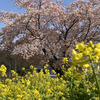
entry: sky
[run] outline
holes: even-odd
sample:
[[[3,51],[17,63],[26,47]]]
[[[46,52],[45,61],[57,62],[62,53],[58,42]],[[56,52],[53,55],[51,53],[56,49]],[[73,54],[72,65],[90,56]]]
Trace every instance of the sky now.
[[[18,9],[18,7],[14,6],[13,7],[14,0],[0,0],[0,11],[3,11],[1,10],[6,11],[11,11],[19,13],[24,13],[25,12],[24,9]],[[61,0],[64,2],[61,4],[68,5],[73,2],[75,1],[73,0]],[[6,25],[2,23],[0,23],[0,24],[0,29],[4,26]]]

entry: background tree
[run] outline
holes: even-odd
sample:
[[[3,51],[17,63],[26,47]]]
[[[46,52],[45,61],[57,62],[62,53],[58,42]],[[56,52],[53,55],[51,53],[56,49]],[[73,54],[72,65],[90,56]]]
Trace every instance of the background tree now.
[[[11,77],[11,70],[13,70],[17,71],[18,74],[21,75],[23,74],[22,69],[24,67],[27,69],[31,68],[30,67],[30,65],[38,66],[40,62],[44,55],[37,55],[39,56],[35,55],[33,56],[28,59],[24,59],[21,55],[22,54],[19,54],[15,55],[17,54],[12,55],[10,51],[4,50],[0,50],[0,67],[2,64],[5,65],[7,68],[7,75],[10,79]]]
[[[21,53],[26,60],[35,54],[41,54],[45,55],[44,59],[43,59],[45,63],[49,63],[52,68],[58,73],[63,73],[61,72],[62,58],[64,57],[68,57],[69,61],[72,55],[71,50],[76,47],[75,46],[78,42],[84,41],[86,45],[90,40],[92,40],[94,44],[100,41],[100,34],[99,36],[100,31],[100,1],[98,0],[90,0],[86,1],[80,0],[76,0],[72,3],[69,5],[64,6],[62,5],[60,0],[56,0],[56,2],[52,0],[15,0],[14,5],[14,6],[18,6],[21,10],[22,7],[27,11],[23,14],[19,14],[12,12],[0,11],[0,21],[5,23],[8,26],[3,27],[1,32],[0,33],[2,37],[1,46],[2,49],[6,47],[12,43],[14,44],[13,52],[11,53],[16,54]],[[14,39],[17,38],[15,42]]]

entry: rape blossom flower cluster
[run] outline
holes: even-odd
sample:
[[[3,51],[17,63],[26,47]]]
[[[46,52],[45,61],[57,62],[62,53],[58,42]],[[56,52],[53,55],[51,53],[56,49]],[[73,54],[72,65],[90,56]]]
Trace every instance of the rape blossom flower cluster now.
[[[77,65],[78,64],[84,69],[90,68],[91,64],[90,65],[90,60],[92,60],[94,64],[95,63],[99,63],[100,57],[100,43],[96,44],[98,45],[93,45],[92,41],[90,41],[88,45],[84,45],[84,41],[80,42],[82,43],[76,45],[76,49],[77,51],[74,50],[72,51],[74,55],[72,58],[72,61],[73,65]]]
[[[0,70],[1,76],[7,76],[6,73],[7,68],[3,65],[1,65]]]
[[[99,62],[99,56],[100,44],[98,43],[97,45],[93,45],[92,41],[90,41],[88,45],[84,45],[84,42],[80,42],[82,43],[76,45],[76,50],[73,50],[72,65],[71,67],[66,70],[65,67],[66,66],[68,65],[68,59],[65,57],[63,60],[64,65],[62,65],[62,70],[64,71],[64,75],[63,75],[60,77],[53,69],[52,72],[56,74],[56,76],[55,78],[51,78],[50,73],[48,69],[49,65],[47,63],[44,67],[45,73],[45,75],[42,69],[41,70],[38,74],[37,72],[37,69],[32,65],[31,64],[30,69],[32,70],[32,74],[31,72],[26,72],[28,73],[24,76],[20,76],[13,70],[11,71],[12,75],[12,79],[7,78],[3,81],[0,81],[0,100],[100,100],[99,89],[98,85],[100,81],[100,80],[96,74],[97,74],[100,72],[99,67],[99,65],[96,67],[93,65]],[[6,76],[6,72],[7,68],[3,65],[1,65],[0,70],[1,77],[2,77]],[[24,67],[23,66],[22,71],[26,71]],[[82,70],[79,69],[81,66]],[[96,78],[92,78],[92,76],[94,77]]]

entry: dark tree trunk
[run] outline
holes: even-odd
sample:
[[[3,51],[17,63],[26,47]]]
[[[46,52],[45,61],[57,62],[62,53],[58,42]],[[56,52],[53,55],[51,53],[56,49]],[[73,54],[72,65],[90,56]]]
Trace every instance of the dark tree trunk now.
[[[60,76],[64,75],[64,71],[63,73],[61,66],[57,67],[57,68],[52,65],[55,63],[56,63],[56,61],[54,62],[55,59],[50,59],[49,62],[50,67],[54,70],[56,70],[54,71],[58,74],[59,72]]]

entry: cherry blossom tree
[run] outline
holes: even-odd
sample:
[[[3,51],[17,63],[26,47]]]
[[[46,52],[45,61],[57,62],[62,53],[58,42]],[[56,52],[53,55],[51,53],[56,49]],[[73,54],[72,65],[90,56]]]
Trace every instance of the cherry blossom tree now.
[[[76,44],[82,42],[80,41],[84,41],[86,45],[90,40],[92,40],[94,44],[100,41],[100,34],[99,36],[100,31],[100,0],[90,0],[86,1],[80,0],[76,0],[72,3],[63,7],[62,2],[61,0],[52,1],[54,0],[15,0],[14,5],[14,6],[18,6],[19,9],[24,8],[26,12],[24,14],[20,14],[12,12],[0,11],[0,22],[4,22],[7,26],[3,27],[0,33],[1,39],[2,37],[1,44],[1,49],[5,49],[11,46],[11,45],[15,46],[11,49],[12,53],[12,54],[16,54],[21,53],[25,59],[27,59],[31,57],[35,54],[42,54],[46,57],[42,60],[46,63],[49,63],[52,68],[57,72],[61,73],[62,58],[67,56],[69,60],[72,55],[72,52],[71,54],[72,49],[74,49]]]

